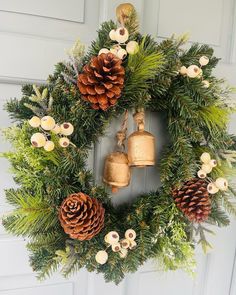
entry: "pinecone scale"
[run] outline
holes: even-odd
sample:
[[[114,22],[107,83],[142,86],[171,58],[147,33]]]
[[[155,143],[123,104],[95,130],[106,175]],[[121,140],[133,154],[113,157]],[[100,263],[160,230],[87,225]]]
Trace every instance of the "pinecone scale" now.
[[[83,71],[78,77],[78,87],[82,95],[82,98],[90,103],[93,109],[99,109],[106,110],[110,107],[116,104],[117,100],[120,98],[122,89],[123,89],[125,72],[124,68],[121,64],[123,61],[111,53],[104,54],[104,53],[98,56],[94,56],[89,63],[84,66]]]
[[[177,206],[186,216],[190,221],[199,223],[205,221],[208,217],[211,211],[211,206],[209,194],[207,188],[207,182],[203,179],[194,178],[184,183],[185,184],[179,189],[173,190],[172,194],[175,202]]]

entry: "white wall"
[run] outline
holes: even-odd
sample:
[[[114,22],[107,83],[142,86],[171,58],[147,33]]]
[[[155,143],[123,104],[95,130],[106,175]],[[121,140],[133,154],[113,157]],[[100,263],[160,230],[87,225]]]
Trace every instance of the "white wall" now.
[[[0,119],[1,127],[9,126],[10,122],[6,114],[2,109],[2,105],[8,97],[20,97],[20,85],[29,82],[42,83],[53,70],[53,65],[65,57],[64,50],[72,45],[75,39],[80,38],[87,46],[95,36],[100,22],[110,18],[115,18],[115,7],[123,1],[113,0],[40,0],[0,0]],[[68,280],[64,280],[58,275],[42,283],[37,282],[28,264],[24,240],[7,235],[0,226],[0,295],[35,295],[44,293],[46,295],[62,294],[73,295],[77,294],[98,295],[102,294],[125,295],[139,294],[188,295],[236,295],[236,268],[235,264],[236,237],[235,233],[236,222],[232,221],[231,226],[226,229],[217,229],[217,235],[211,239],[215,247],[206,257],[197,249],[198,265],[198,275],[193,280],[181,272],[161,273],[155,263],[148,263],[135,274],[129,276],[117,287],[112,284],[105,284],[100,275],[90,274],[83,270],[78,274]],[[209,44],[213,46],[218,56],[222,57],[222,63],[217,71],[218,75],[226,77],[232,84],[236,85],[236,0],[211,0],[205,1],[181,0],[177,1],[165,0],[132,0],[140,15],[142,32],[151,33],[160,41],[174,33],[180,34],[187,31],[191,33],[190,43],[196,41]],[[114,203],[124,202],[128,196],[132,198],[144,189],[148,191],[156,185],[155,168],[135,170],[131,185],[114,197]],[[94,153],[94,170],[96,174],[97,181],[101,181],[101,174],[104,156],[112,149],[114,135],[116,128],[115,121],[107,132],[107,136],[96,146]],[[0,165],[0,214],[11,209],[5,204],[3,189],[13,185],[6,161],[1,158]],[[165,142],[162,123],[158,116],[147,114],[147,128],[156,135],[159,149]],[[7,144],[1,142],[1,150],[9,148]],[[134,124],[130,121],[129,133],[134,129]],[[236,133],[235,124],[231,124],[231,130]]]

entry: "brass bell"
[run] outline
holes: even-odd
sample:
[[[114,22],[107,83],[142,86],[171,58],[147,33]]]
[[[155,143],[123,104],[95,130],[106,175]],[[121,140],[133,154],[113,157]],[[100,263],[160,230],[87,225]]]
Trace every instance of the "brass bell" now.
[[[118,188],[124,187],[129,185],[130,181],[130,169],[128,163],[128,159],[127,154],[123,152],[118,151],[110,154],[106,157],[105,164],[104,168],[103,181],[112,187],[112,192],[114,193],[118,191]]]
[[[126,153],[124,152],[125,148],[125,144],[124,143],[126,139],[126,135],[128,116],[128,110],[127,112],[126,110],[124,119],[121,130],[117,132],[116,137],[118,150],[117,150],[110,154],[106,157],[105,162],[103,177],[103,181],[112,187],[112,192],[114,193],[118,191],[118,189],[129,185],[131,176],[130,169],[128,161],[128,157]]]
[[[134,115],[134,118],[138,126],[138,131],[136,131],[131,134],[128,139],[128,155],[129,165],[131,166],[140,167],[151,166],[155,165],[155,140],[154,136],[150,133],[144,130],[144,113],[145,112],[141,111]]]

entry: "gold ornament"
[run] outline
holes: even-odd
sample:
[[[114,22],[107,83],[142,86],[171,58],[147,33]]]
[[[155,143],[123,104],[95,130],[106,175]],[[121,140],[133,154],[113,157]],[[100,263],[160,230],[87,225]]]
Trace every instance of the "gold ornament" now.
[[[117,6],[116,11],[116,16],[119,23],[123,25],[125,24],[127,20],[135,9],[133,5],[130,3],[124,3]]]
[[[114,152],[112,153],[106,157],[104,171],[103,181],[112,187],[112,192],[114,193],[118,191],[118,188],[124,187],[129,185],[130,179],[130,167],[129,169],[127,154],[123,152]]]
[[[123,151],[115,151],[107,156],[105,160],[104,170],[103,177],[103,181],[112,187],[112,192],[114,193],[118,191],[118,189],[129,185],[130,181],[130,175],[131,177],[130,169],[128,161],[128,157],[126,153]],[[121,131],[117,132],[116,139],[117,137],[117,146],[122,149],[124,150],[124,142],[126,138],[126,128],[128,116],[128,112],[126,110],[125,117]]]
[[[154,136],[150,133],[144,130],[144,111],[142,110],[134,114],[134,119],[136,122],[138,126],[138,131],[133,132],[129,137],[128,140],[128,155],[129,165],[131,166],[140,167],[151,166],[155,165],[155,140]]]

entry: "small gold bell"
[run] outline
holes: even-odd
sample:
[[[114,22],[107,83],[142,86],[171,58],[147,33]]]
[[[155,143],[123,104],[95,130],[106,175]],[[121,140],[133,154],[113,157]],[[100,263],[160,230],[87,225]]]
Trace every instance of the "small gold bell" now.
[[[128,157],[126,153],[124,152],[125,148],[125,144],[124,143],[126,139],[126,135],[128,116],[128,110],[127,112],[126,110],[124,119],[121,130],[117,132],[116,137],[118,150],[110,154],[106,157],[105,162],[103,177],[103,181],[112,187],[112,192],[114,193],[118,191],[118,188],[124,187],[129,185],[131,176],[130,169],[128,162]]]
[[[140,167],[151,166],[155,165],[155,140],[154,136],[150,133],[144,130],[144,113],[145,112],[142,111],[138,112],[134,115],[134,119],[136,122],[138,126],[138,131],[133,132],[129,137],[128,140],[128,155],[129,165],[131,166]]]
[[[110,154],[106,157],[105,164],[104,168],[103,181],[112,187],[112,192],[114,193],[118,191],[118,188],[124,187],[129,185],[130,181],[130,169],[128,163],[128,159],[127,154],[123,152],[118,151]]]

